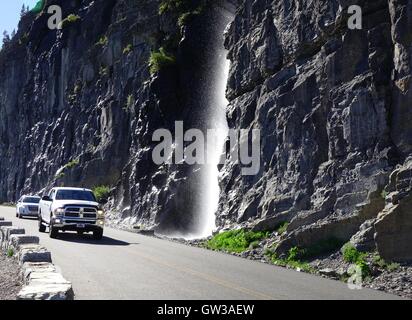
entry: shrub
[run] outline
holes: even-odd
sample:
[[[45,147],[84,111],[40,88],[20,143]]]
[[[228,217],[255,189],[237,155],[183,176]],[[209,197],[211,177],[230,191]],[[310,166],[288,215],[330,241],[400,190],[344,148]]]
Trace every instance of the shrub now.
[[[355,263],[361,258],[362,254],[362,253],[357,250],[351,243],[347,243],[342,247],[342,251],[343,257],[346,262]]]
[[[110,189],[109,187],[104,185],[100,185],[93,188],[93,190],[92,190],[95,196],[97,201],[99,202],[104,199],[106,199],[109,197],[110,193]]]
[[[278,234],[283,235],[281,234],[285,233],[289,224],[288,222],[284,222],[280,224],[277,229]]]
[[[69,14],[61,23],[60,28],[62,29],[76,22],[81,19],[80,16],[73,14]]]
[[[221,233],[216,235],[211,239],[207,242],[206,246],[210,249],[218,250],[222,250],[234,253],[239,253],[247,250],[251,246],[257,246],[259,242],[270,235],[266,232],[258,232],[246,231],[242,229],[237,230],[233,230]]]
[[[133,47],[131,44],[128,44],[123,50],[123,54],[126,55],[130,53],[132,51]]]
[[[76,160],[73,160],[66,164],[65,167],[67,169],[71,169],[75,167],[79,164],[79,160],[78,159],[74,159]]]
[[[158,72],[163,68],[172,65],[176,63],[176,59],[174,56],[167,54],[164,48],[160,48],[159,51],[153,52],[151,54],[149,62],[150,74],[154,74]]]
[[[135,101],[134,97],[131,93],[130,95],[128,95],[125,108],[123,109],[130,110],[133,108]]]
[[[169,12],[176,12],[178,13],[183,10],[187,8],[188,8],[189,4],[190,4],[190,0],[164,0],[160,3],[159,8],[159,14],[163,14]]]
[[[9,248],[7,252],[7,256],[10,258],[14,256],[14,250],[11,248]]]
[[[105,34],[104,36],[101,36],[99,40],[96,44],[97,45],[104,46],[108,44],[108,38]]]
[[[387,265],[386,266],[387,271],[392,272],[396,271],[400,268],[400,264],[398,263],[391,263]]]

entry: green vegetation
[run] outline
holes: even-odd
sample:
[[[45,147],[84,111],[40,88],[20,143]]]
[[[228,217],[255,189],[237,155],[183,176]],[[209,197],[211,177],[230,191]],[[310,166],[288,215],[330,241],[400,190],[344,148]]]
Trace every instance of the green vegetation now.
[[[281,235],[285,233],[289,224],[288,222],[283,222],[277,227],[277,231],[279,235]]]
[[[294,247],[289,250],[287,258],[279,258],[273,251],[269,250],[265,253],[271,258],[272,264],[273,262],[276,266],[277,265],[285,267],[287,266],[295,269],[299,269],[305,272],[311,273],[315,273],[315,269],[306,261],[301,258],[304,256],[304,250],[301,249],[297,247]]]
[[[98,202],[99,202],[104,199],[106,199],[108,198],[110,194],[110,190],[109,186],[104,185],[100,185],[93,188],[92,190]]]
[[[187,12],[186,12],[180,15],[178,19],[178,26],[181,27],[182,27],[188,24],[192,19],[201,14],[202,10],[203,9],[199,8],[193,11]]]
[[[128,44],[123,50],[123,54],[126,55],[130,53],[133,49],[133,48],[132,44]]]
[[[109,73],[109,68],[107,67],[101,66],[99,70],[99,75],[102,77],[104,77],[108,75]]]
[[[349,242],[342,247],[342,250],[343,258],[346,262],[355,263],[364,257],[364,254],[357,250],[354,246],[354,245]]]
[[[367,254],[359,251],[358,251],[350,242],[345,244],[342,248],[343,259],[347,262],[352,263],[353,263],[361,269],[363,278],[364,277],[368,277],[369,276],[371,272],[368,264],[366,260]]]
[[[400,265],[401,264],[392,262],[393,263],[388,263],[381,257],[380,257],[378,253],[375,253],[375,254],[372,259],[373,266],[374,265],[379,267],[379,268],[387,270],[388,272],[392,272],[397,271],[400,267]]]
[[[63,172],[61,172],[55,176],[56,179],[60,179],[64,177],[65,175],[65,173]]]
[[[150,74],[154,74],[158,72],[165,67],[172,65],[176,63],[176,59],[174,56],[170,55],[166,52],[164,48],[160,48],[159,51],[152,52],[150,58],[149,62]]]
[[[75,167],[79,164],[79,160],[77,159],[75,159],[71,161],[64,166],[67,169],[71,169]]]
[[[81,19],[80,16],[74,14],[70,14],[62,21],[60,26],[61,28],[62,29],[76,22]]]
[[[96,44],[96,45],[101,46],[106,46],[108,43],[108,38],[105,34],[104,36],[101,36],[99,40]]]
[[[11,248],[10,247],[7,251],[7,256],[10,258],[14,256],[14,250]]]
[[[135,101],[134,97],[131,93],[129,96],[128,94],[126,105],[124,109],[127,110],[131,110],[133,108]]]
[[[381,197],[384,199],[386,199],[387,195],[388,195],[387,191],[383,190],[381,193]]]
[[[210,249],[217,250],[221,250],[234,253],[240,253],[245,251],[251,247],[256,247],[260,241],[268,237],[270,233],[266,232],[258,232],[246,231],[242,229],[237,230],[233,230],[221,233],[216,235],[206,243],[206,247]]]

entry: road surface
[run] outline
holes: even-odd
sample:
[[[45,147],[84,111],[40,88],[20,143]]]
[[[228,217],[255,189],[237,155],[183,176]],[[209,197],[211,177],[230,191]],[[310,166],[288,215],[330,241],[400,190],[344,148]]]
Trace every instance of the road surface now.
[[[396,299],[397,297],[368,289],[351,290],[343,283],[258,262],[248,260],[225,254],[123,231],[107,228],[103,241],[95,241],[86,235],[80,238],[77,234],[65,234],[56,239],[50,239],[48,234],[38,232],[36,220],[24,219],[20,220],[16,218],[14,208],[0,207],[0,216],[12,221],[14,226],[24,227],[27,234],[39,236],[41,244],[51,250],[53,262],[68,280],[72,282],[77,299],[174,299],[178,300],[195,299],[203,300],[220,299],[282,300],[287,299]]]

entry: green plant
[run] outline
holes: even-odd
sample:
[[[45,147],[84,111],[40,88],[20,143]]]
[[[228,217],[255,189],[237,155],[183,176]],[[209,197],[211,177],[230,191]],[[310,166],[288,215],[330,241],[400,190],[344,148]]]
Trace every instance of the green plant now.
[[[216,235],[206,243],[206,247],[210,249],[218,250],[222,250],[235,253],[239,253],[247,250],[251,245],[251,244],[256,245],[263,239],[268,237],[269,233],[265,232],[258,232],[246,231],[242,229],[237,230],[233,230],[220,233]]]
[[[106,199],[109,197],[110,193],[110,189],[108,186],[104,185],[100,185],[93,188],[93,190],[92,190],[95,196],[97,201],[99,202],[104,199]]]
[[[362,277],[366,277],[370,276],[371,273],[370,268],[366,260],[366,258],[367,254],[359,251],[354,247],[354,245],[349,242],[345,244],[342,248],[343,259],[347,262],[352,263],[359,267],[360,268],[362,273]]]
[[[383,190],[381,193],[381,197],[384,199],[386,199],[387,195],[388,195],[387,191]]]
[[[190,0],[164,0],[160,3],[159,8],[159,14],[163,14],[169,12],[179,12],[187,8],[190,4]]]
[[[60,179],[64,177],[65,175],[65,173],[63,172],[61,172],[55,176],[56,179]]]
[[[159,51],[152,52],[149,61],[150,74],[154,74],[158,72],[165,67],[172,65],[176,63],[176,58],[173,56],[168,54],[163,47],[159,49]]]
[[[135,102],[134,96],[131,94],[129,95],[128,95],[125,109],[127,110],[131,110]]]
[[[392,272],[396,271],[400,268],[400,264],[398,263],[389,263],[391,264],[387,264],[386,267],[387,271]]]
[[[64,166],[67,169],[71,169],[75,167],[79,164],[79,160],[77,159],[75,159],[71,161]]]
[[[346,243],[342,248],[343,259],[347,262],[354,263],[355,263],[362,257],[362,253],[357,250],[354,246],[354,245],[350,243]]]
[[[133,48],[132,44],[128,44],[123,50],[123,54],[125,55],[129,54],[132,50]]]
[[[74,14],[70,14],[61,22],[59,27],[62,29],[76,22],[81,19],[80,16]]]
[[[102,35],[104,36],[101,36],[96,44],[97,45],[104,46],[108,44],[108,37],[106,35]]]
[[[107,67],[101,66],[99,70],[99,75],[102,77],[107,76],[109,73],[109,68]]]
[[[185,12],[180,15],[178,19],[178,26],[181,27],[182,27],[188,24],[192,19],[201,14],[202,9],[201,8],[197,8],[199,9],[193,11]]]
[[[14,256],[14,250],[11,248],[10,247],[7,251],[7,256],[10,258]]]
[[[289,250],[287,258],[278,258],[276,254],[272,252],[271,257],[271,261],[276,265],[285,267],[288,266],[295,269],[299,269],[305,272],[310,273],[314,273],[315,269],[306,261],[302,260],[301,257],[304,253],[303,249],[296,247],[294,247]]]
[[[282,235],[283,234],[287,231],[287,228],[289,224],[288,222],[284,222],[280,224],[277,229],[278,234]]]

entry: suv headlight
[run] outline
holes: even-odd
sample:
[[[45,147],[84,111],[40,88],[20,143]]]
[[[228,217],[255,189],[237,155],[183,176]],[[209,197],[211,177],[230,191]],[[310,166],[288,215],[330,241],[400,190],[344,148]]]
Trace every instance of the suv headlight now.
[[[97,211],[97,215],[99,219],[104,219],[105,215],[104,210],[100,209]]]
[[[59,208],[55,209],[53,213],[55,217],[59,217],[64,215],[65,209],[63,208]]]

